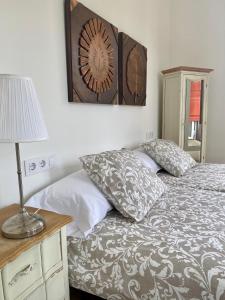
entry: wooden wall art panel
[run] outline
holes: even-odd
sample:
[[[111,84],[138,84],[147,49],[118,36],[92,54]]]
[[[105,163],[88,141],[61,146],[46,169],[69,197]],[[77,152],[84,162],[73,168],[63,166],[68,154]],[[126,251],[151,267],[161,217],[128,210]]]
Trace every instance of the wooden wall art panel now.
[[[146,106],[146,88],[147,66],[147,49],[136,41],[124,33],[119,33],[119,103],[123,105],[129,105]]]
[[[66,0],[65,4],[66,16],[66,34],[67,56],[68,90],[69,102],[91,103],[108,104],[118,104],[118,29],[114,26],[75,0]]]

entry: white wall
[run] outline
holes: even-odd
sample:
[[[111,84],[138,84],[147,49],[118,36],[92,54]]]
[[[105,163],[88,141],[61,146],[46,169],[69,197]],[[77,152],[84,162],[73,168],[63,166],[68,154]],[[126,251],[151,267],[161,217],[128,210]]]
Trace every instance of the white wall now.
[[[39,97],[49,133],[50,139],[45,142],[21,145],[22,160],[42,155],[55,154],[56,158],[55,168],[48,172],[24,178],[25,195],[27,196],[53,181],[79,168],[78,159],[80,155],[133,145],[145,140],[146,132],[152,129],[157,137],[160,120],[159,116],[160,88],[159,71],[168,66],[170,54],[170,0],[117,0],[113,1],[107,0],[85,0],[81,2],[117,26],[119,30],[127,33],[147,47],[149,59],[148,65],[147,104],[146,108],[79,104],[72,104],[67,102],[66,58],[65,53],[64,18],[63,0],[0,0],[0,72],[27,75],[33,78]],[[18,201],[18,194],[14,146],[9,144],[0,144],[0,207]]]
[[[209,102],[208,125],[207,156],[207,161],[225,163],[225,0],[219,0],[213,1],[211,0],[172,0],[172,4],[171,51],[171,66],[184,65],[202,67],[207,67],[215,69],[212,75],[209,90]]]

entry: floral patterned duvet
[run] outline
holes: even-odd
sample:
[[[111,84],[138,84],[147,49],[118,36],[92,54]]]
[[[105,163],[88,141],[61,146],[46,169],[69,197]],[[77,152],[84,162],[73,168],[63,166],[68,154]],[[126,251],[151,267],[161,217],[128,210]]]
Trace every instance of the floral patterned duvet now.
[[[180,299],[190,299],[195,300],[199,299],[210,300],[216,299],[225,300],[225,193],[187,188],[176,186],[170,186],[169,190],[158,200],[145,219],[139,223],[130,221],[116,211],[112,211],[103,221],[96,226],[94,232],[85,240],[68,237],[69,277],[71,286],[110,300],[131,299],[145,300],[150,299],[165,300]]]
[[[208,164],[199,164],[194,167],[190,169],[181,177],[175,177],[166,172],[159,173],[160,178],[168,185],[179,185],[188,186],[193,188],[210,190],[215,191],[225,192],[225,164]]]

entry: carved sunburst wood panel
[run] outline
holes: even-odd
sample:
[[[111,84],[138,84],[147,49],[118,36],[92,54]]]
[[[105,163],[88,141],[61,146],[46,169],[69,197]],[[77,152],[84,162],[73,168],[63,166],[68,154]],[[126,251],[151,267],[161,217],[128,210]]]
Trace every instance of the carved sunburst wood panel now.
[[[110,38],[104,25],[102,21],[98,18],[93,18],[88,21],[85,25],[81,33],[79,49],[79,57],[80,71],[83,77],[83,79],[89,89],[98,94],[105,92],[111,88],[113,80],[114,73],[113,62],[113,50]]]
[[[114,26],[76,0],[65,0],[66,40],[67,64],[68,88],[68,98],[69,102],[107,104],[118,104],[118,29]]]

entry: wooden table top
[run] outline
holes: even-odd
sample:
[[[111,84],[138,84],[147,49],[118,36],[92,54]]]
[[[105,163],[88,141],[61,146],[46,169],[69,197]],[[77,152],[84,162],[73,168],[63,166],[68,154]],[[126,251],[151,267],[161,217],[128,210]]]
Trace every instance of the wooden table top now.
[[[40,242],[64,226],[72,221],[72,217],[70,216],[62,215],[55,213],[43,210],[38,210],[38,214],[45,218],[46,224],[46,228],[40,233],[30,238],[20,239],[9,239],[4,237],[0,231],[0,269],[2,269],[5,265],[11,261],[15,260],[15,258],[36,244]],[[0,210],[0,228],[4,221],[10,217],[18,213],[20,205],[14,204]],[[26,209],[30,212],[34,212],[38,209],[29,207]]]

